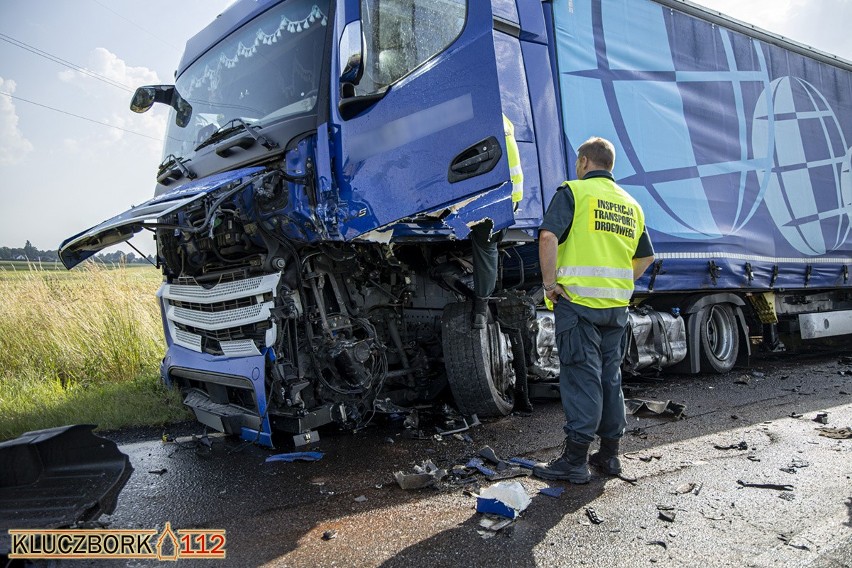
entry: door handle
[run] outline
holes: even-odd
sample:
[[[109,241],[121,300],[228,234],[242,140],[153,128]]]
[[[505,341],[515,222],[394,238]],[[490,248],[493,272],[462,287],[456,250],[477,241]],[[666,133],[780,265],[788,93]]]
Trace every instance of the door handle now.
[[[448,181],[453,183],[489,172],[496,166],[502,156],[502,150],[496,138],[492,136],[473,145],[464,150],[455,157],[451,163],[448,172]]]

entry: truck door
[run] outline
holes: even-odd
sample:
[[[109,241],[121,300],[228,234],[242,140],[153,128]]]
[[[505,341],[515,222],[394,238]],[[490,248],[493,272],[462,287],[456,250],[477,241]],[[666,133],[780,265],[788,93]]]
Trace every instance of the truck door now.
[[[348,0],[338,20],[342,53],[347,53],[346,43],[360,36],[363,44],[349,51],[356,65],[347,71],[347,60],[341,55],[334,63],[341,81],[331,81],[339,103],[332,111],[333,120],[339,127],[332,129],[337,155],[334,164],[339,190],[339,213],[344,238],[351,239],[367,231],[419,213],[432,212],[488,190],[498,189],[490,198],[509,214],[495,221],[495,230],[511,224],[511,186],[507,162],[492,30],[493,20],[490,1],[474,0]]]

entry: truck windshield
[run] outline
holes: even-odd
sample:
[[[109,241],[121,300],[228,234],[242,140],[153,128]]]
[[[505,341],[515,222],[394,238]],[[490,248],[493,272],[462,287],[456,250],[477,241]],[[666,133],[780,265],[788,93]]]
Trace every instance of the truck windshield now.
[[[174,110],[170,111],[164,154],[185,157],[216,130],[236,117],[250,124],[261,124],[294,115],[313,111],[316,105],[327,28],[328,0],[289,0],[277,5],[241,27],[213,47],[184,71],[176,81],[176,91],[192,106],[192,114],[184,127],[176,124]]]

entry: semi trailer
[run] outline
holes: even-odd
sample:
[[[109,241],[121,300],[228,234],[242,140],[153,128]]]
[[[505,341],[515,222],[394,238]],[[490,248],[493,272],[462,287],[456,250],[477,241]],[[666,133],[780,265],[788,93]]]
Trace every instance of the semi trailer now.
[[[464,415],[499,416],[511,413],[518,384],[553,381],[558,364],[552,315],[543,308],[536,238],[543,214],[560,183],[571,178],[578,145],[591,136],[605,137],[616,145],[615,179],[642,204],[657,260],[635,286],[624,372],[724,372],[747,362],[756,341],[769,350],[821,338],[846,338],[852,331],[852,172],[852,63],[682,0],[239,0],[188,42],[172,84],[139,87],[130,108],[143,113],[157,103],[169,106],[169,120],[153,198],[61,243],[60,258],[69,269],[108,246],[126,241],[144,229],[154,236],[163,281],[158,293],[167,347],[160,372],[203,424],[269,446],[280,432],[299,445],[317,440],[317,428],[330,423],[357,429],[380,413],[450,397]],[[471,228],[481,223],[503,233],[497,285],[485,330],[471,329]],[[502,115],[513,123],[524,175],[524,198],[514,209]]]

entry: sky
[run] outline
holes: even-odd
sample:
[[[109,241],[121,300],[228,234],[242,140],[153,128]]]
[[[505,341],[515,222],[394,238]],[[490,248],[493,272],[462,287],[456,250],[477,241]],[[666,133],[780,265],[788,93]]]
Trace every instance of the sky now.
[[[0,246],[23,247],[27,239],[40,250],[56,249],[63,240],[152,197],[157,167],[161,160],[166,113],[162,104],[145,114],[133,114],[128,107],[132,92],[140,85],[172,83],[185,41],[221,13],[233,0],[0,0]],[[852,36],[847,29],[852,20],[852,0],[700,0],[696,3],[852,61]],[[146,254],[154,252],[152,239],[145,233],[132,241]]]

